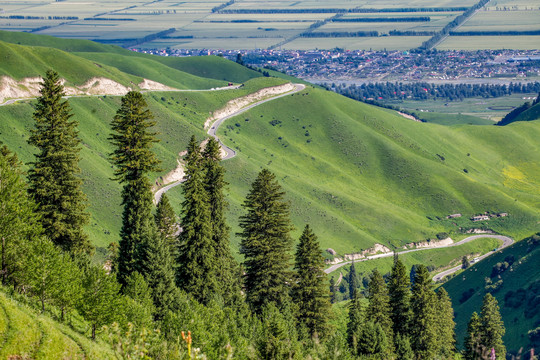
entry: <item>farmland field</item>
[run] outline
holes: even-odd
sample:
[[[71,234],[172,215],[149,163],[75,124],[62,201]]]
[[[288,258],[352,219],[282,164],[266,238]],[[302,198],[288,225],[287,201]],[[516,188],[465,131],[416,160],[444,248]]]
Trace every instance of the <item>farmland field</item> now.
[[[24,31],[68,38],[88,39],[130,47],[151,48],[179,48],[198,49],[211,48],[227,50],[277,47],[300,50],[341,48],[352,49],[381,49],[408,50],[419,46],[436,32],[441,30],[468,8],[476,4],[476,0],[441,1],[427,0],[404,1],[382,0],[378,2],[341,0],[331,2],[319,0],[288,0],[284,1],[240,0],[230,3],[223,0],[204,1],[200,0],[165,0],[159,1],[141,0],[93,1],[79,0],[59,1],[26,0],[0,2],[0,30]],[[456,31],[513,31],[536,30],[540,11],[532,0],[504,0],[490,3],[486,6],[489,11],[478,11]],[[448,37],[437,47],[441,49],[468,49],[499,48],[538,49],[540,36],[528,36],[524,34],[508,36],[501,39],[486,37]],[[314,32],[329,36],[337,35],[323,33],[356,32],[361,31],[377,31],[379,36],[367,39],[335,37],[309,39],[299,38],[300,34]],[[346,22],[347,20],[372,17],[383,18],[380,22]],[[412,32],[429,32],[421,34],[427,36],[404,36],[412,34],[389,34],[392,30]],[[423,21],[402,22],[394,19],[424,17]]]
[[[540,30],[540,9],[535,10],[503,11],[480,11],[462,26],[459,28],[458,32],[469,31],[515,31],[536,30]]]
[[[494,122],[501,120],[504,116],[514,108],[529,100],[538,94],[515,94],[513,95],[495,98],[471,98],[460,101],[435,100],[419,101],[411,101],[413,100],[388,102],[389,104],[403,108],[412,111],[417,112],[425,111],[446,114],[456,114],[469,115],[490,120]]]
[[[321,49],[332,49],[336,47],[347,49],[366,49],[381,50],[386,49],[405,50],[413,48],[418,46],[429,38],[428,36],[406,36],[402,37],[394,36],[390,36],[386,37],[354,37],[332,38],[299,38],[283,46],[283,48],[290,49],[307,50],[316,48]]]
[[[521,50],[534,50],[539,48],[540,40],[540,36],[449,36],[446,40],[437,46],[436,48],[440,50],[458,49],[465,50],[491,49],[495,50],[504,49],[514,49],[518,48]]]

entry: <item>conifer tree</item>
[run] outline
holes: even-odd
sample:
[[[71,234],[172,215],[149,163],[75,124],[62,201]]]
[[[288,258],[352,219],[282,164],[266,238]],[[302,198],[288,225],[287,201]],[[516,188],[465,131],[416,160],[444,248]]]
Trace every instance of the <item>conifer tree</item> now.
[[[336,289],[334,276],[332,276],[330,280],[329,288],[330,292],[330,301],[332,304],[336,302],[336,292],[335,294]]]
[[[243,231],[237,235],[241,236],[240,251],[245,257],[244,263],[246,272],[245,285],[248,304],[259,313],[264,303],[274,303],[279,307],[289,300],[289,284],[291,283],[290,260],[289,252],[292,245],[292,241],[289,233],[292,227],[289,217],[289,204],[283,200],[284,194],[274,175],[265,168],[257,176],[243,205],[248,212],[240,218],[240,226]]]
[[[437,348],[435,315],[435,300],[436,296],[434,292],[431,277],[425,265],[417,265],[415,272],[414,283],[412,287],[412,292],[411,305],[413,315],[411,321],[410,329],[413,350],[417,359],[430,359],[435,358]]]
[[[178,286],[194,296],[199,302],[207,303],[216,295],[221,293],[218,285],[216,255],[216,251],[212,239],[212,231],[208,195],[204,187],[204,175],[202,171],[202,159],[199,146],[193,135],[189,142],[186,162],[185,181],[183,185],[184,200],[182,204],[181,224],[182,230],[179,236],[180,247],[177,271],[177,280]]]
[[[353,295],[355,290],[359,287],[359,282],[354,263],[354,259],[351,264],[347,281],[349,285],[349,296],[352,298]]]
[[[161,319],[167,311],[175,307],[173,302],[176,291],[174,276],[173,261],[167,239],[159,234],[152,212],[153,206],[153,198],[151,190],[151,184],[148,176],[150,172],[158,170],[159,161],[151,149],[152,145],[158,141],[155,134],[148,129],[156,124],[141,93],[131,91],[122,98],[120,108],[113,119],[112,126],[113,133],[110,137],[115,149],[111,155],[111,161],[116,165],[115,178],[124,185],[122,193],[123,217],[117,267],[118,271],[118,280],[124,287],[127,283],[127,279],[135,272],[142,274],[152,289],[152,296],[157,310],[155,315],[156,319]]]
[[[82,298],[78,305],[78,310],[90,324],[92,332],[91,335],[92,339],[95,339],[97,329],[104,325],[110,324],[118,318],[118,310],[120,303],[119,291],[120,289],[119,284],[114,276],[106,274],[102,268],[90,266],[85,269],[85,273],[82,281],[84,290]]]
[[[396,333],[394,340],[395,348],[395,352],[398,360],[414,360],[414,353],[412,350],[409,337],[408,335],[400,333]]]
[[[40,227],[38,221],[34,215],[35,205],[28,196],[26,185],[23,179],[19,161],[16,155],[10,152],[6,146],[0,146],[0,265],[0,277],[3,285],[7,285],[11,278],[22,269],[21,261],[27,247],[27,243],[33,238],[40,234]]]
[[[476,312],[473,312],[468,324],[467,329],[467,334],[465,338],[465,349],[464,356],[465,360],[475,360],[480,359],[483,351],[481,347],[481,332],[480,328],[481,326],[481,322],[480,318]]]
[[[404,335],[408,334],[411,314],[410,301],[410,281],[405,267],[399,258],[396,255],[389,280],[388,285],[390,300],[391,314],[391,318],[393,326],[393,330],[395,334],[400,334]]]
[[[221,159],[220,147],[219,143],[215,138],[211,137],[208,141],[203,152],[203,157],[202,166],[204,173],[204,187],[208,196],[208,200],[210,216],[212,239],[216,253],[217,280],[220,285],[220,295],[223,296],[226,303],[230,304],[235,301],[239,301],[241,296],[241,277],[239,277],[239,265],[232,255],[230,247],[229,235],[230,229],[226,222],[225,212],[228,205],[225,199],[224,193],[224,189],[227,184],[224,179],[225,170],[220,163]]]
[[[297,248],[294,269],[296,270],[298,281],[293,290],[293,301],[298,304],[297,317],[300,324],[306,327],[312,337],[317,335],[321,337],[327,335],[329,329],[328,320],[331,309],[331,305],[329,301],[329,293],[326,284],[326,275],[324,272],[324,259],[317,238],[307,224],[300,238]]]
[[[269,303],[263,306],[261,316],[262,322],[260,331],[257,337],[256,344],[258,358],[270,360],[298,359],[300,351],[297,340],[297,334],[291,321],[290,314],[287,314],[287,309],[278,309],[274,303]]]
[[[78,134],[76,121],[70,120],[73,115],[67,100],[61,100],[65,90],[56,72],[48,69],[41,85],[41,95],[38,99],[33,116],[36,128],[32,130],[28,143],[38,148],[35,161],[31,165],[28,175],[30,186],[28,190],[38,206],[38,211],[44,234],[64,250],[74,253],[90,253],[94,250],[83,228],[88,222],[89,217],[86,211],[86,198],[81,189],[82,181],[79,177],[80,171],[79,164],[80,140]]]
[[[349,317],[347,325],[347,341],[351,350],[354,354],[358,354],[358,343],[360,339],[360,335],[364,321],[364,313],[363,308],[361,302],[361,296],[360,292],[357,288],[353,294],[348,310],[348,317]]]
[[[436,307],[436,325],[437,345],[439,357],[443,359],[450,359],[454,357],[455,349],[455,330],[454,313],[449,295],[444,288],[440,287],[437,292]]]
[[[505,335],[505,328],[501,317],[497,300],[489,293],[487,293],[484,298],[480,316],[480,325],[481,341],[482,347],[486,349],[491,353],[492,349],[495,351],[496,359],[506,359],[506,349],[503,343],[502,337]]]
[[[123,286],[134,271],[144,274],[144,266],[146,254],[146,247],[151,241],[155,241],[157,236],[155,224],[151,213],[153,205],[152,199],[151,186],[148,176],[150,172],[158,170],[159,161],[151,149],[152,145],[159,140],[155,139],[155,134],[148,129],[156,124],[141,93],[131,91],[122,98],[121,106],[114,117],[112,124],[113,133],[109,137],[115,148],[111,156],[111,161],[116,167],[114,174],[116,180],[123,184],[122,196],[123,214],[119,248],[117,269],[119,281]]]
[[[388,359],[393,357],[388,355],[388,350],[391,346],[391,337],[390,340],[380,323],[376,323],[372,321],[365,321],[359,335],[358,352],[359,355],[366,355],[371,358],[380,359]]]
[[[149,286],[152,290],[152,296],[156,311],[154,316],[156,320],[162,320],[169,310],[173,310],[176,306],[175,298],[177,295],[177,290],[175,282],[174,261],[171,256],[170,247],[165,238],[159,235],[154,231],[151,238],[145,248],[145,254],[143,270],[146,276],[146,280]]]
[[[155,217],[156,226],[160,235],[165,241],[169,247],[171,258],[175,261],[178,255],[178,240],[175,235],[177,230],[177,225],[176,216],[172,207],[166,194],[162,194],[157,205]]]
[[[389,302],[390,300],[386,284],[381,274],[375,269],[372,274],[368,287],[368,298],[369,302],[365,314],[366,321],[371,322],[375,325],[380,325],[381,328],[385,335],[385,339],[389,341],[383,343],[387,345],[382,351],[390,355],[393,351],[393,347],[391,343],[393,339],[392,321],[390,317],[391,311]],[[374,326],[371,330],[375,331]],[[374,334],[370,334],[370,336],[375,336]]]

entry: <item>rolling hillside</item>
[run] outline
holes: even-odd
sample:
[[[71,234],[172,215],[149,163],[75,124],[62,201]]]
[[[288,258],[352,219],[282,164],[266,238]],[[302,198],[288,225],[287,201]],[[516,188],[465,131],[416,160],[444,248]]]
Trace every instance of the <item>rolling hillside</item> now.
[[[443,285],[450,295],[455,313],[457,326],[456,331],[458,342],[462,345],[466,330],[467,324],[473,311],[480,311],[482,300],[488,288],[497,299],[506,329],[504,340],[507,350],[516,355],[521,347],[526,354],[533,345],[527,331],[537,328],[540,323],[540,279],[540,269],[538,265],[540,261],[540,233],[517,243],[489,257],[466,270]],[[539,339],[535,339],[537,350]]]
[[[276,173],[291,203],[292,216],[296,229],[302,229],[306,221],[312,225],[324,248],[331,247],[341,254],[361,251],[379,242],[393,248],[435,237],[437,233],[448,232],[454,238],[464,237],[460,229],[487,228],[519,238],[531,234],[538,227],[540,203],[538,191],[540,172],[538,138],[540,134],[540,123],[535,121],[503,127],[445,126],[413,122],[387,110],[360,103],[321,89],[309,87],[304,91],[257,107],[227,122],[217,132],[226,144],[238,150],[238,156],[226,162],[230,206],[229,221],[234,233],[241,210],[240,205],[258,171],[264,166]],[[151,92],[145,96],[156,118],[160,141],[155,151],[163,162],[163,175],[175,167],[177,154],[185,149],[189,137],[194,133],[201,142],[207,136],[203,126],[210,112],[221,108],[230,100],[286,81],[282,79],[258,77],[258,73],[217,57],[189,58],[168,58],[130,53],[115,47],[96,45],[86,42],[46,38],[44,42],[64,50],[4,43],[0,44],[13,53],[29,54],[28,60],[20,70],[14,66],[0,66],[0,70],[17,77],[34,76],[48,64],[75,83],[105,70],[116,81],[127,83],[146,78],[179,88],[213,87],[225,80],[245,83],[245,87],[235,90],[196,92]],[[102,247],[118,239],[121,212],[119,185],[110,181],[112,170],[107,158],[111,150],[108,140],[110,121],[119,105],[119,96],[70,98],[83,142],[81,165],[92,216],[89,232],[95,244]],[[32,123],[32,100],[0,108],[0,139],[17,152],[24,162],[32,161],[31,150],[26,142]],[[472,223],[468,217],[487,211],[492,213],[507,212],[509,216]],[[36,45],[36,36],[25,34],[9,41]],[[182,191],[177,187],[169,192],[173,204],[178,211]],[[463,213],[460,219],[446,220],[446,214]],[[84,71],[77,75],[76,70],[79,64]]]

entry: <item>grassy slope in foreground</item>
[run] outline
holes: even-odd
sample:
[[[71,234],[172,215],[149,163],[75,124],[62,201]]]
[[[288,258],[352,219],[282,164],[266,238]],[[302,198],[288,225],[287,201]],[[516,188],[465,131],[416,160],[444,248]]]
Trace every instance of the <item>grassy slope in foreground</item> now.
[[[501,280],[501,286],[492,294],[497,298],[504,323],[506,327],[506,334],[503,339],[508,350],[516,354],[521,346],[526,354],[530,347],[527,334],[529,330],[536,328],[540,322],[540,313],[537,308],[540,294],[540,240],[540,232],[535,239],[531,238],[520,241],[485,259],[461,273],[443,285],[451,297],[456,316],[455,320],[457,324],[456,331],[458,342],[462,345],[466,330],[467,324],[473,311],[480,312],[483,298],[486,293],[485,288],[486,283],[485,279],[489,278],[494,284]],[[498,263],[504,263],[509,257],[513,257],[513,265],[498,276],[490,277],[494,266]],[[525,289],[524,298],[514,293],[519,289]],[[535,292],[528,288],[535,283]],[[471,297],[467,298],[466,293],[470,291]],[[512,302],[514,307],[509,306]]]
[[[458,230],[450,221],[440,221],[435,218],[458,212],[465,214],[460,226],[480,227],[485,226],[520,238],[530,233],[539,219],[540,197],[537,191],[540,177],[539,148],[536,140],[540,133],[540,122],[531,122],[507,127],[445,126],[413,122],[380,109],[354,101],[330,92],[309,88],[303,92],[255,108],[230,121],[217,132],[226,144],[239,150],[239,156],[225,164],[230,182],[233,220],[241,213],[239,206],[257,172],[265,166],[276,173],[292,205],[292,216],[297,229],[302,229],[304,223],[311,223],[324,248],[331,247],[340,253],[362,250],[376,242],[398,247],[408,242],[424,240],[441,231]],[[511,216],[483,223],[472,223],[464,217],[485,211],[507,211]]]
[[[109,347],[99,342],[95,342],[76,332],[65,325],[56,322],[46,315],[37,315],[34,311],[11,299],[0,290],[0,359],[27,359],[27,358],[48,360],[65,359],[112,359],[116,358]]]

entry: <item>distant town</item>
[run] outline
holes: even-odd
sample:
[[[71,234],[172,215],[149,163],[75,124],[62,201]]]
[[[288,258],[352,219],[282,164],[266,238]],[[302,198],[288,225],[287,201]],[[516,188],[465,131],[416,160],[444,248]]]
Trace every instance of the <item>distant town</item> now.
[[[397,51],[339,50],[330,51],[314,50],[309,51],[287,50],[253,50],[245,51],[225,50],[159,49],[142,51],[135,50],[163,56],[181,56],[220,55],[235,61],[240,53],[242,61],[248,65],[277,70],[313,82],[331,82],[336,81],[359,84],[367,82],[416,82],[420,81],[438,83],[480,83],[503,84],[519,81],[525,82],[538,81],[540,77],[540,50],[519,51],[513,50],[441,51],[419,52]]]

